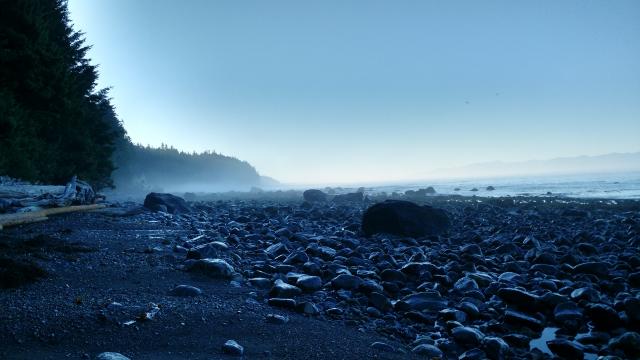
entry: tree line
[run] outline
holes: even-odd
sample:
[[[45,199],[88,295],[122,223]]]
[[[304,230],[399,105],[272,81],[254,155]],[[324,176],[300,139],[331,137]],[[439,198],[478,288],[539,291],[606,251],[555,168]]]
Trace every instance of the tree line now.
[[[257,180],[259,176],[253,167],[236,159],[209,152],[198,154],[188,154],[165,146],[156,149],[132,144],[115,112],[107,89],[97,89],[98,69],[87,56],[89,48],[82,33],[73,29],[65,0],[0,0],[0,174],[40,183],[63,184],[74,174],[100,188],[114,185],[112,174],[117,167],[119,176],[142,176],[151,182],[160,177],[195,174],[205,180],[216,181],[228,175],[233,179]]]

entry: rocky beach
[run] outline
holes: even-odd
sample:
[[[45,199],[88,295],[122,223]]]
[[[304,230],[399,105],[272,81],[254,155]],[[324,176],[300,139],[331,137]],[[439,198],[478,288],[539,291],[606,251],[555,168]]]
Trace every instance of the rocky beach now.
[[[172,197],[147,197],[145,204],[115,203],[96,211],[60,215],[43,222],[5,229],[0,234],[0,309],[0,359],[64,358],[137,359],[287,358],[336,359],[388,358],[445,359],[629,359],[640,358],[640,204],[637,200],[573,199],[558,197],[513,197],[439,196],[427,191],[390,196],[351,193],[332,196],[322,192],[291,192],[202,195],[187,194],[187,201]]]

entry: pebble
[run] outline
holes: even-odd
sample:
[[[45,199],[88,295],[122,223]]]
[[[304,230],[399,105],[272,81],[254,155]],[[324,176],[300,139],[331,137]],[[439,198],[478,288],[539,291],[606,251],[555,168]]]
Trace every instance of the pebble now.
[[[210,272],[217,278],[247,279],[254,288],[256,299],[265,299],[269,305],[313,316],[336,319],[365,331],[375,330],[411,347],[413,353],[434,357],[503,359],[521,357],[528,353],[530,339],[538,339],[544,327],[559,329],[549,346],[551,352],[578,356],[579,350],[604,356],[623,354],[628,357],[635,351],[640,304],[640,256],[638,252],[639,216],[637,204],[625,202],[626,209],[594,200],[579,201],[529,198],[482,198],[428,197],[434,209],[443,208],[450,222],[445,228],[415,237],[390,223],[387,232],[375,229],[365,237],[361,227],[363,215],[370,203],[366,196],[361,202],[314,201],[297,204],[270,204],[263,206],[241,200],[219,202],[200,214],[200,221],[212,223],[224,238],[189,246],[185,267],[189,271]],[[381,351],[394,350],[386,342],[370,346]],[[267,322],[284,323],[276,314],[269,314]],[[533,358],[552,355],[535,349]],[[576,338],[564,339],[569,333]]]
[[[371,348],[381,351],[386,352],[395,352],[395,348],[392,346],[386,343],[382,342],[375,342],[371,344]]]
[[[96,356],[96,360],[129,360],[131,359],[119,353],[115,352],[104,352],[102,353],[101,353]]]
[[[266,318],[267,322],[275,324],[284,324],[288,322],[289,322],[289,318],[286,316],[275,314],[267,314]]]
[[[554,339],[546,342],[547,345],[552,352],[562,358],[569,360],[584,360],[584,347],[566,339]]]
[[[314,291],[320,289],[322,286],[322,280],[319,276],[303,275],[298,278],[295,285],[305,291]]]
[[[471,327],[464,326],[460,326],[452,329],[451,334],[455,341],[460,344],[464,345],[475,346],[479,345],[484,338],[484,334],[479,330]]]
[[[169,291],[169,295],[183,297],[189,297],[198,296],[202,294],[202,290],[196,287],[188,285],[179,285]]]
[[[222,347],[223,352],[227,354],[239,356],[242,356],[244,352],[244,348],[238,343],[234,340],[227,340]]]
[[[416,346],[412,349],[412,353],[416,354],[417,355],[423,356],[429,359],[438,358],[443,358],[444,355],[442,351],[437,347],[433,345],[427,344],[421,344]]]
[[[291,298],[301,294],[302,290],[295,286],[286,283],[279,279],[276,281],[269,294],[271,297],[280,298]]]

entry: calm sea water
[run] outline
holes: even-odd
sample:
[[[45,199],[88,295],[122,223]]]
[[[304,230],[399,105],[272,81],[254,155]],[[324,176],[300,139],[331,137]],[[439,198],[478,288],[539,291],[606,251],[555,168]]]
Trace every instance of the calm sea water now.
[[[519,195],[534,196],[547,196],[549,192],[555,196],[561,196],[581,198],[635,199],[640,199],[640,172],[632,173],[595,174],[583,175],[514,177],[446,180],[439,180],[411,183],[404,183],[367,187],[367,191],[378,192],[400,192],[433,186],[438,194],[456,194],[468,196],[474,195],[483,196],[515,196]],[[492,191],[485,190],[488,186],[492,186],[496,189]],[[470,191],[474,188],[479,191]]]

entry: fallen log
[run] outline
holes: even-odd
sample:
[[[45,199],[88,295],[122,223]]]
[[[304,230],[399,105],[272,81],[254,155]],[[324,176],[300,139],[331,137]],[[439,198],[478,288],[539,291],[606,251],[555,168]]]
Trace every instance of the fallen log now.
[[[34,198],[46,194],[50,194],[53,196],[59,196],[63,194],[65,190],[65,186],[43,185],[0,185],[0,198],[22,199],[29,198]]]
[[[35,222],[46,220],[51,215],[73,212],[84,211],[89,211],[99,209],[106,207],[104,204],[92,204],[90,205],[79,205],[45,209],[37,211],[22,213],[16,213],[0,215],[0,230],[6,227],[25,224]]]
[[[39,185],[34,185],[22,183],[0,183],[0,212],[20,212],[20,209],[32,207],[50,208],[51,207],[56,208],[67,207],[73,205],[84,205],[93,204],[97,199],[105,197],[95,193],[91,186],[84,181],[78,180],[76,176],[73,176],[70,182],[65,186]]]

